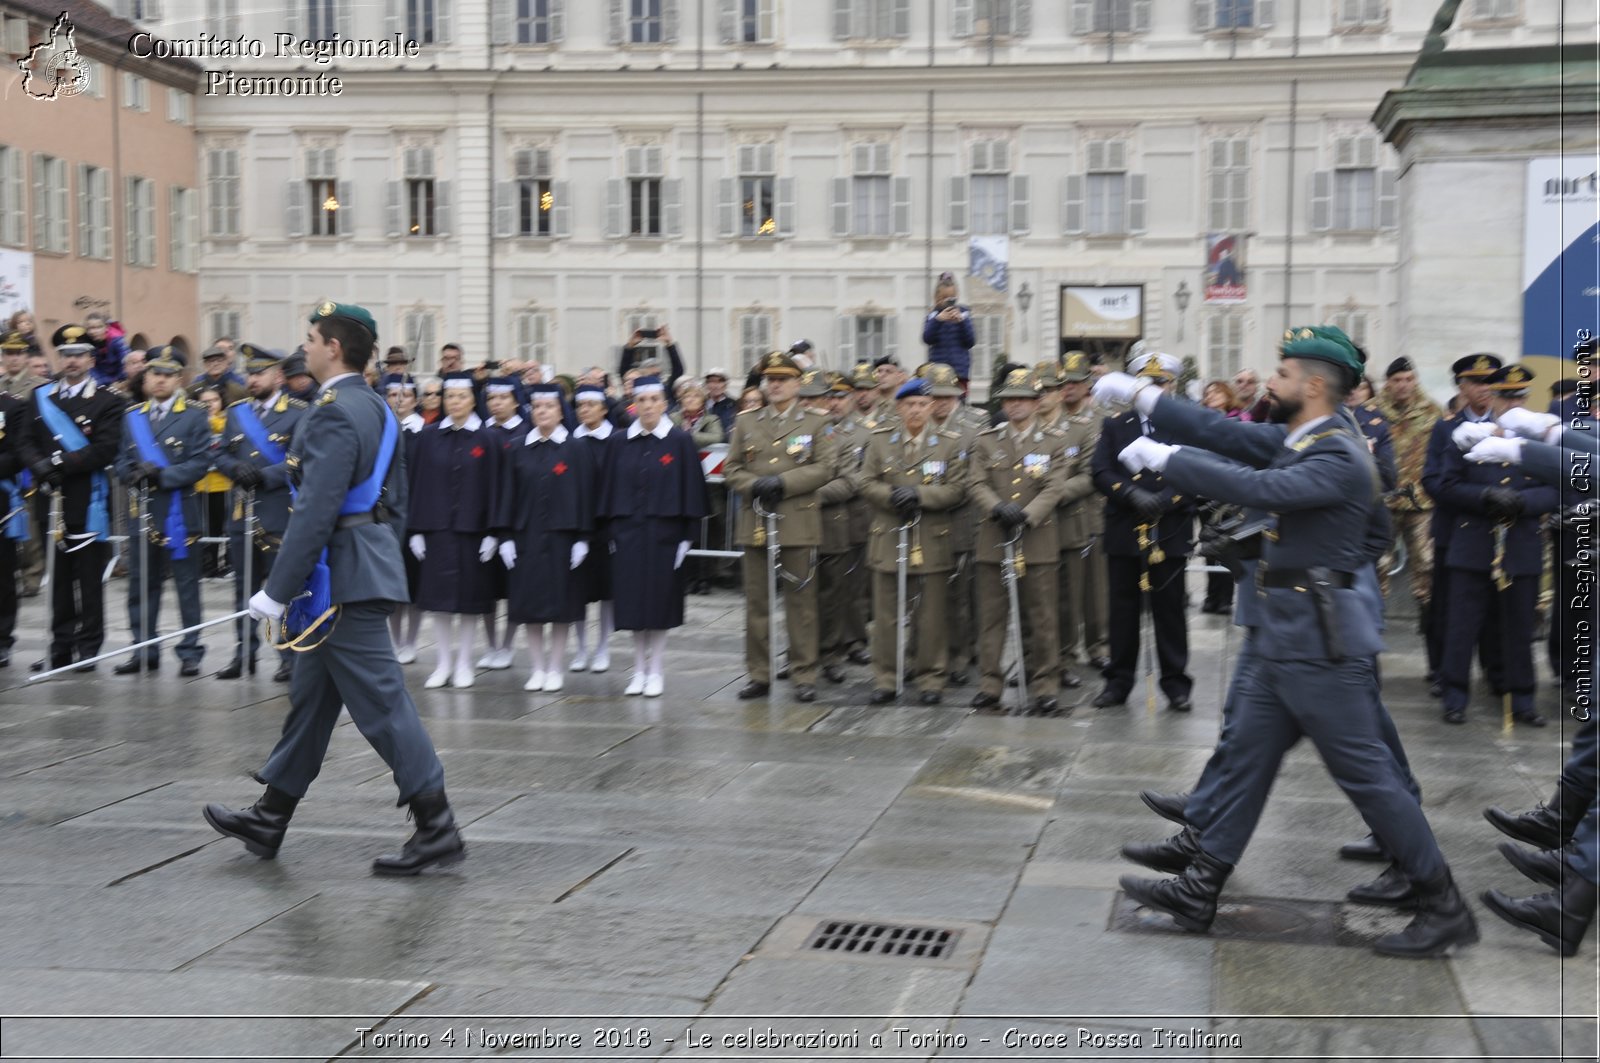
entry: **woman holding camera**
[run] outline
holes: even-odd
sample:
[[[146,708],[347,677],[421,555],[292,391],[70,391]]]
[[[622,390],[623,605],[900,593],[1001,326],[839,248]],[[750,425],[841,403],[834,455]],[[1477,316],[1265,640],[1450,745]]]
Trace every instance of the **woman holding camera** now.
[[[925,319],[923,341],[928,347],[927,361],[948,364],[954,369],[964,389],[969,384],[971,363],[971,350],[977,341],[970,308],[960,305],[958,287],[953,274],[946,272],[941,274],[934,292],[934,306]]]

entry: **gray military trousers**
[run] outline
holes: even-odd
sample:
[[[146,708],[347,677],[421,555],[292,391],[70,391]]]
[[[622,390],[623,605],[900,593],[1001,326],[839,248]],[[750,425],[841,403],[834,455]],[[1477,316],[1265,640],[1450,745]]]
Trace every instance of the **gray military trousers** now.
[[[299,799],[319,774],[341,706],[347,708],[353,723],[392,770],[402,805],[417,794],[444,789],[443,768],[406,687],[401,667],[395,658],[386,620],[394,605],[387,602],[359,602],[343,604],[332,632],[318,648],[297,655],[290,687],[291,708],[278,742],[259,775],[260,780]]]

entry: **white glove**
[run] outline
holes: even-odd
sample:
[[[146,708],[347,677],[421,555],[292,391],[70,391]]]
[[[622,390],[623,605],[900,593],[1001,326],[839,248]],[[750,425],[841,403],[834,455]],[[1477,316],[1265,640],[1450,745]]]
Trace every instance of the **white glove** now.
[[[1496,426],[1493,422],[1465,422],[1457,427],[1452,433],[1452,441],[1460,450],[1465,451],[1472,449],[1478,442],[1495,434]]]
[[[1497,420],[1499,425],[1507,432],[1526,439],[1544,440],[1549,431],[1561,423],[1560,417],[1547,413],[1538,413],[1522,408],[1511,408],[1502,413]]]
[[[1467,461],[1484,464],[1499,463],[1520,464],[1526,439],[1518,438],[1510,438],[1491,436],[1478,442],[1464,456]]]
[[[587,556],[589,551],[588,543],[580,540],[574,543],[571,549],[569,568],[574,569],[578,568],[583,562]]]
[[[492,536],[485,536],[480,542],[478,555],[481,563],[487,563],[495,554],[496,549],[499,544],[497,539]]]
[[[1118,459],[1132,474],[1147,469],[1157,472],[1163,471],[1171,454],[1179,447],[1157,442],[1146,436],[1140,436],[1119,452]]]
[[[264,589],[255,593],[248,602],[248,609],[252,620],[266,620],[277,621],[283,617],[286,607],[269,597]]]
[[[690,541],[680,541],[676,553],[674,564],[674,570],[681,568],[684,561],[691,546]]]
[[[425,538],[420,534],[414,534],[409,539],[408,544],[410,551],[415,558],[420,561],[425,558]]]
[[[504,565],[508,569],[514,568],[517,557],[517,551],[515,541],[508,539],[500,544],[498,548],[499,555]]]
[[[1125,373],[1111,372],[1100,377],[1093,386],[1091,393],[1094,399],[1102,404],[1131,404],[1139,392],[1150,386],[1153,381],[1149,378],[1138,378]]]

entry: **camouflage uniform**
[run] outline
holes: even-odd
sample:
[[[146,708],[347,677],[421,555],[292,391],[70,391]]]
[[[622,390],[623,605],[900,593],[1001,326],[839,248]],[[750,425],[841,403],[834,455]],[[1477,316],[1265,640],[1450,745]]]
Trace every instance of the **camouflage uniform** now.
[[[1408,554],[1408,568],[1413,595],[1423,607],[1430,601],[1433,560],[1433,546],[1429,525],[1433,503],[1421,484],[1429,440],[1434,426],[1443,415],[1439,407],[1420,393],[1408,404],[1402,406],[1385,390],[1378,402],[1380,411],[1388,419],[1397,471],[1397,487],[1387,498],[1395,542],[1403,541]],[[1392,558],[1387,556],[1380,564],[1380,577],[1385,595]]]

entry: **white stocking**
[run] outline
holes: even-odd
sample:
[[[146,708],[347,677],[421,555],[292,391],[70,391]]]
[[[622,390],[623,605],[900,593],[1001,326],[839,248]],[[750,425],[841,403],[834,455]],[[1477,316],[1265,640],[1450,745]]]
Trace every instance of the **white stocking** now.
[[[492,610],[483,616],[483,623],[486,635],[486,650],[491,652],[499,648],[499,642],[497,638],[496,621],[496,612]]]
[[[565,658],[566,646],[569,624],[551,623],[548,642],[549,648],[548,658],[549,662],[549,670],[559,672],[565,667]]]
[[[431,615],[439,662],[436,671],[450,671],[452,667],[453,651],[453,627],[454,617],[447,613],[433,613]]]
[[[524,627],[530,657],[531,673],[541,673],[546,671],[545,662],[545,651],[544,628],[543,624],[529,624]]]
[[[634,674],[642,677],[648,676],[649,646],[649,631],[635,631],[633,636],[635,662]]]
[[[414,648],[417,643],[423,612],[413,605],[403,605],[397,611],[405,617],[404,645]]]
[[[459,616],[458,641],[456,649],[457,670],[473,671],[474,663],[472,655],[474,640],[473,624],[469,616]]]
[[[648,663],[649,669],[648,674],[659,677],[664,676],[664,655],[667,633],[665,629],[658,629],[646,633],[650,640],[648,649],[650,656]]]
[[[613,602],[608,600],[600,603],[599,608],[599,640],[597,644],[597,649],[606,647],[615,628]]]

